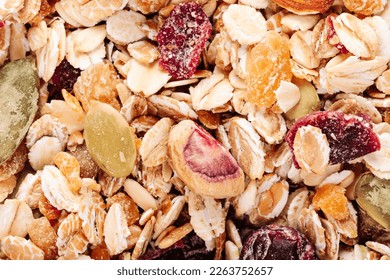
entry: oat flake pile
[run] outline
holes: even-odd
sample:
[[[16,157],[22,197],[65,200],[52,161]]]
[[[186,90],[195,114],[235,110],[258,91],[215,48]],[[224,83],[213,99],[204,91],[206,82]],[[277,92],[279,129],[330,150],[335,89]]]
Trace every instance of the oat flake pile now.
[[[0,259],[122,259],[299,259],[303,260],[322,259],[390,259],[390,3],[386,0],[222,0],[2,0],[0,7]]]

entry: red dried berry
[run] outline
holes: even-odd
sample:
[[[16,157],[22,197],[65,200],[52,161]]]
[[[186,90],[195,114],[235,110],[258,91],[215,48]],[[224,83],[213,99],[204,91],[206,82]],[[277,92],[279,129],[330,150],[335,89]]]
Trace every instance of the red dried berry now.
[[[0,28],[4,27],[5,23],[4,21],[0,21]]]
[[[81,70],[79,69],[74,68],[65,58],[56,68],[51,80],[55,90],[59,92],[63,89],[65,89],[69,92],[71,92],[75,83],[76,82],[78,77],[80,76]]]
[[[245,260],[313,260],[317,259],[314,246],[310,242],[304,235],[293,228],[271,224],[271,225],[264,226],[253,232],[246,238],[241,252],[240,259]]]
[[[337,111],[327,111],[325,112],[316,112],[300,119],[292,126],[286,137],[286,142],[288,143],[293,155],[294,164],[299,169],[299,165],[295,159],[293,146],[296,133],[300,127],[309,125],[320,128],[322,132],[326,135],[330,148],[330,163],[333,164],[347,162],[357,158],[376,151],[380,149],[380,141],[377,135],[373,131],[369,116],[363,115],[356,116]]]
[[[190,77],[195,73],[196,69],[200,62],[200,56],[206,42],[211,34],[212,28],[212,24],[200,5],[193,2],[178,4],[172,11],[157,34],[158,47],[161,54],[160,66],[167,71],[176,79],[186,79]]]

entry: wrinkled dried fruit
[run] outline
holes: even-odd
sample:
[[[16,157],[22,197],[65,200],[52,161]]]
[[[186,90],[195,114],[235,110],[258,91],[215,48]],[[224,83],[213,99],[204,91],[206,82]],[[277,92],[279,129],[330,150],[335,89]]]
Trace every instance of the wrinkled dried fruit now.
[[[205,46],[206,42],[211,35],[212,27],[211,23],[199,4],[192,2],[179,4],[174,8],[157,34],[157,41],[159,46],[159,50],[161,54],[160,66],[167,71],[176,79],[183,79],[190,78],[195,72],[200,60],[200,55]]]
[[[339,220],[345,219],[348,217],[349,213],[347,202],[348,201],[345,195],[345,188],[337,185],[329,184],[324,185],[318,188],[313,198],[312,203],[316,210],[321,209],[325,214],[333,217],[334,219]]]
[[[74,68],[65,58],[56,68],[54,73],[52,77],[52,83],[54,86],[55,91],[61,92],[62,89],[66,89],[70,93],[73,89],[73,87],[76,82],[78,77],[80,76],[81,70],[79,69]]]
[[[320,100],[317,92],[314,86],[309,82],[303,79],[293,78],[292,81],[294,84],[298,86],[301,94],[301,97],[299,101],[293,108],[286,112],[287,119],[291,120],[295,120],[313,112],[318,108],[320,104]]]
[[[187,185],[190,189],[199,194],[216,198],[225,198],[235,196],[241,193],[244,189],[244,176],[243,172],[234,158],[221,144],[202,128],[189,119],[181,122],[172,129],[169,136],[168,149],[172,162],[173,168],[179,176]]]
[[[91,105],[85,120],[84,136],[89,153],[95,162],[109,175],[115,177],[126,177],[132,172],[135,162],[136,157],[135,136],[127,122],[117,110],[107,104],[96,101],[92,101]]]
[[[310,260],[317,259],[315,252],[315,248],[304,235],[293,228],[271,224],[271,225],[264,226],[253,232],[246,238],[241,252],[240,259],[245,260]]]
[[[14,153],[24,138],[33,120],[38,109],[38,91],[37,87],[39,83],[38,75],[34,65],[34,61],[30,59],[22,59],[16,61],[10,62],[0,69],[0,106],[1,110],[0,131],[0,164],[8,160]]]
[[[365,155],[376,151],[380,149],[380,142],[378,136],[372,131],[372,125],[368,116],[364,115],[357,116],[345,114],[337,111],[327,111],[325,112],[316,112],[302,118],[295,122],[286,136],[286,140],[293,154],[294,163],[297,168],[300,168],[295,158],[294,153],[293,145],[296,133],[300,127],[309,125],[320,128],[322,132],[326,135],[330,148],[330,164],[344,163]]]
[[[366,211],[368,215],[376,221],[385,228],[390,229],[390,200],[388,199],[390,194],[390,180],[384,180],[377,177],[370,173],[364,173],[359,179],[356,184],[355,192],[356,200],[360,207]]]
[[[261,106],[271,107],[276,101],[276,97],[274,91],[278,89],[282,80],[287,81],[291,81],[292,76],[292,72],[290,64],[290,54],[288,40],[275,31],[270,31],[266,33],[265,38],[252,49],[248,57],[246,70],[248,74],[245,81],[248,88],[247,93],[247,98],[249,101]]]

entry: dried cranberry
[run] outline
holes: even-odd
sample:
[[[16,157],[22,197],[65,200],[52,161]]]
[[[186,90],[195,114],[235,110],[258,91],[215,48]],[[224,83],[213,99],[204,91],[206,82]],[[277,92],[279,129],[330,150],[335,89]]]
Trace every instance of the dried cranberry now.
[[[5,23],[4,21],[0,21],[0,28],[4,27]]]
[[[161,54],[160,66],[167,71],[176,79],[185,79],[192,76],[200,62],[200,56],[206,42],[211,35],[212,27],[209,19],[199,4],[192,2],[178,4],[172,11],[157,34],[158,47]]]
[[[264,226],[253,232],[246,238],[241,252],[240,259],[245,260],[312,260],[317,259],[314,246],[309,242],[305,235],[304,235],[293,228],[275,225],[271,224],[271,225]]]
[[[181,240],[178,241],[170,247],[165,249],[161,249],[149,247],[145,254],[140,257],[140,259],[147,260],[209,260],[213,259],[214,255],[214,251],[209,251],[206,249],[204,241],[197,236],[194,232],[192,232]]]
[[[380,149],[380,141],[378,137],[373,131],[369,116],[365,115],[358,115],[360,116],[346,114],[338,111],[327,111],[325,112],[316,112],[300,119],[292,126],[286,137],[286,142],[288,143],[293,155],[294,162],[296,167],[299,168],[299,164],[295,161],[293,145],[296,133],[300,127],[309,125],[317,127],[326,135],[330,148],[330,164],[344,163],[365,155],[376,151]]]
[[[72,88],[80,75],[81,71],[82,70],[74,68],[65,58],[56,68],[51,80],[54,87],[54,90],[59,92],[63,89],[65,89],[70,92],[74,89]]]

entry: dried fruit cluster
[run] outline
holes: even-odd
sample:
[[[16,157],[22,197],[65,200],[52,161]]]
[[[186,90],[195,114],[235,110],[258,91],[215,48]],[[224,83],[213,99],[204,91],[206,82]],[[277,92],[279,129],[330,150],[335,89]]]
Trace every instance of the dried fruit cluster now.
[[[390,253],[390,101],[390,2],[383,0],[349,1],[242,0],[238,1],[119,0],[59,1],[35,0],[13,1],[5,0],[0,15],[0,160],[0,259],[331,259],[390,259]]]

